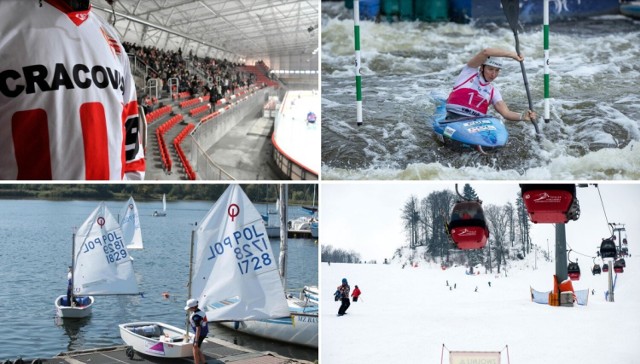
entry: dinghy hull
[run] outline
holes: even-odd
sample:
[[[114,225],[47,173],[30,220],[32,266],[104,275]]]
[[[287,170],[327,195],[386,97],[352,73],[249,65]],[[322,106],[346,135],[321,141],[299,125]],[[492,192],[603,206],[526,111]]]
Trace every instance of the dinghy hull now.
[[[57,316],[61,318],[67,318],[78,319],[88,317],[92,312],[92,306],[94,302],[94,296],[80,297],[82,303],[85,300],[89,300],[88,304],[73,306],[67,306],[63,305],[63,300],[66,300],[66,295],[61,295],[55,300],[55,304],[56,312]]]
[[[192,340],[194,336],[190,335],[188,340],[185,340],[185,330],[166,324],[158,322],[134,322],[134,323],[119,324],[120,335],[123,341],[139,353],[155,357],[174,358],[178,358],[191,357],[193,354],[192,350],[193,346]]]
[[[278,318],[258,320],[242,321],[219,322],[224,326],[252,335],[270,339],[308,347],[318,348],[318,306],[314,305],[309,306],[303,301],[296,298],[289,298],[288,302],[291,313],[290,316]]]

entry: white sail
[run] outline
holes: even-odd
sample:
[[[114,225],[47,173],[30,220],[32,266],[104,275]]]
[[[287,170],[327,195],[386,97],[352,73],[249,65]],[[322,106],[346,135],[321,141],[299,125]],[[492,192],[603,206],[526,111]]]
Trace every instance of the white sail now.
[[[75,264],[73,274],[74,294],[78,295],[135,294],[139,292],[135,278],[131,259],[126,248],[123,238],[123,234],[118,222],[102,201],[77,231],[74,242]]]
[[[120,213],[120,225],[123,235],[123,239],[128,250],[135,249],[143,249],[143,243],[138,210],[133,197],[130,197]]]
[[[164,193],[163,196],[162,202],[163,208],[163,213],[166,213],[166,196]]]
[[[192,278],[192,296],[197,297],[201,306],[206,310],[208,321],[232,320],[237,321],[289,316],[289,311],[278,271],[277,259],[273,254],[260,214],[238,185],[231,185],[214,205],[199,225],[194,237],[194,268]]]

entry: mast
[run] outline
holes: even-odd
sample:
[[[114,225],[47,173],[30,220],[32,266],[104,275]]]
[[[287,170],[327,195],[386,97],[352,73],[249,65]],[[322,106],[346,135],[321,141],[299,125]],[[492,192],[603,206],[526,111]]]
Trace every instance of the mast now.
[[[279,208],[280,216],[280,233],[281,237],[280,244],[280,249],[279,262],[280,274],[282,282],[285,291],[286,293],[286,268],[288,236],[287,214],[288,198],[288,184],[282,184],[279,186],[280,192],[280,210]]]
[[[189,277],[187,286],[188,292],[187,299],[191,299],[192,289],[192,283],[193,261],[193,252],[194,248],[195,230],[192,230],[191,237],[190,253],[189,266]],[[186,312],[185,329],[185,340],[189,340],[189,311]]]
[[[72,234],[72,253],[71,258],[72,256],[71,269],[71,295],[70,297],[73,302],[73,298],[75,289],[74,283],[75,279],[74,280],[75,270],[75,228]],[[69,305],[71,305],[71,302],[69,302]]]

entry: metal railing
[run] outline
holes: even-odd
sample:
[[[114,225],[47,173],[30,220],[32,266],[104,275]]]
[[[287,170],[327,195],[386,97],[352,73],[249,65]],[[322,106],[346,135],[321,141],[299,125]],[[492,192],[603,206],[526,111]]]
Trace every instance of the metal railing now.
[[[196,140],[192,132],[189,136],[192,143],[192,156],[195,156],[195,166],[192,166],[200,179],[207,180],[235,180],[235,178],[225,171],[222,167],[218,165],[207,155],[206,151]]]

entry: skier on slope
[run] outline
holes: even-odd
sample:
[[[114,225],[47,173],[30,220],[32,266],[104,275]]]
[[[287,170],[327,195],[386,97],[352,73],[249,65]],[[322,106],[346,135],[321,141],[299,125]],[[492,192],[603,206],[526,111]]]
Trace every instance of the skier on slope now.
[[[341,300],[341,305],[338,312],[338,316],[343,316],[350,305],[350,300],[349,296],[350,292],[350,287],[346,278],[342,278],[342,284],[336,288],[339,291]]]

